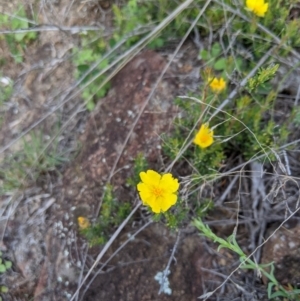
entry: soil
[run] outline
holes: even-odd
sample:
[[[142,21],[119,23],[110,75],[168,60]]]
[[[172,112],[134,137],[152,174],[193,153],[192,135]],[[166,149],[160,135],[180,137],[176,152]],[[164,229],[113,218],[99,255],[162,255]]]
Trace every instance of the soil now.
[[[93,222],[98,214],[106,182],[114,186],[114,193],[120,202],[130,202],[133,208],[138,202],[136,191],[127,185],[127,179],[132,176],[134,159],[140,152],[145,155],[150,167],[157,170],[164,167],[165,159],[162,150],[162,134],[171,131],[174,118],[180,113],[174,102],[175,97],[188,90],[195,91],[200,82],[199,71],[198,48],[190,41],[186,43],[162,80],[158,83],[153,96],[147,100],[169,58],[170,52],[144,50],[129,62],[111,81],[111,88],[106,97],[99,100],[94,111],[88,114],[82,107],[82,101],[79,95],[64,103],[70,93],[78,88],[74,86],[73,67],[69,59],[72,47],[78,44],[78,35],[63,31],[49,31],[39,35],[38,39],[26,49],[24,63],[16,67],[9,59],[2,74],[16,80],[15,89],[0,132],[1,145],[5,146],[32,127],[40,119],[39,127],[45,135],[53,135],[52,129],[59,121],[66,126],[60,134],[60,145],[71,160],[58,171],[52,171],[40,176],[37,182],[15,193],[2,196],[0,206],[0,234],[3,239],[0,246],[4,258],[13,261],[13,268],[3,275],[0,283],[9,287],[9,293],[3,296],[3,300],[32,300],[36,301],[61,300],[70,300],[101,251],[101,247],[88,248],[86,240],[80,235],[77,223],[77,216],[83,216]],[[95,301],[198,300],[199,296],[216,289],[239,264],[239,259],[227,250],[216,251],[216,245],[203,239],[191,225],[177,232],[173,231],[160,222],[154,223],[144,208],[140,208],[135,214],[81,288],[77,300]],[[246,216],[253,190],[260,192],[252,214],[248,216],[253,222],[240,226],[237,237],[246,252],[253,252],[252,238],[270,238],[262,249],[261,263],[276,262],[277,276],[283,285],[298,285],[300,277],[295,267],[299,259],[299,227],[297,218],[276,232],[269,225],[264,228],[259,226],[268,214],[262,187],[257,182],[246,180],[244,187],[249,196],[241,196],[241,202]],[[100,25],[109,29],[111,3],[107,1],[73,1],[60,0],[46,2],[41,8],[38,18],[40,23],[64,26]],[[209,300],[267,300],[264,279],[260,279],[249,272],[238,270]],[[220,201],[213,213],[207,218],[214,230],[221,236],[231,235],[234,230],[237,207],[229,203],[234,201],[238,192],[233,189],[231,194]],[[170,274],[168,278],[172,294],[159,293],[160,286],[155,277],[166,269],[170,259]],[[19,150],[21,144],[17,142],[6,150],[6,154]],[[0,44],[2,57],[9,57],[9,50]],[[220,185],[215,195],[216,199],[224,193],[224,185]],[[13,2],[5,10],[10,13],[17,4]],[[122,246],[106,266],[102,265]],[[148,223],[148,227],[136,235],[134,234]],[[47,119],[43,118],[54,108],[53,113]],[[252,166],[249,172],[261,167]],[[35,4],[28,2],[28,8]]]
[[[81,261],[78,257],[73,263],[67,254],[78,256],[73,249],[77,248],[82,249],[85,244],[82,238],[78,238],[77,219],[79,215],[92,219],[97,208],[106,182],[124,140],[131,128],[157,77],[165,66],[165,59],[153,51],[144,51],[129,63],[112,81],[112,88],[107,97],[102,100],[88,119],[85,131],[81,138],[83,147],[80,153],[61,176],[61,186],[57,183],[52,193],[40,191],[44,198],[34,198],[24,206],[19,205],[12,221],[7,223],[4,240],[6,248],[12,251],[16,268],[19,272],[6,281],[12,289],[17,282],[16,291],[20,293],[21,277],[26,279],[26,289],[33,290],[34,300],[49,300],[49,295],[53,295],[59,300],[63,297],[58,279],[68,283],[72,286],[81,268],[73,265]],[[159,286],[154,277],[167,264],[174,241],[174,237],[164,225],[157,224],[150,227],[145,231],[116,257],[112,263],[114,270],[98,276],[82,300],[119,300],[155,300]],[[167,74],[167,79],[160,82],[153,99],[147,106],[135,128],[126,148],[122,155],[116,168],[118,172],[113,175],[112,182],[116,188],[114,193],[122,200],[134,200],[136,193],[126,187],[126,179],[132,176],[133,159],[141,152],[146,154],[149,164],[154,167],[162,155],[160,134],[169,130],[177,111],[172,102],[177,85],[171,74]],[[201,274],[197,275],[196,264],[191,263],[189,258],[210,269],[209,262],[200,263],[205,258],[198,235],[193,239],[183,236],[183,240],[188,242],[180,245],[178,256],[188,259],[180,262],[169,278],[175,289],[171,297],[161,296],[160,300],[188,298],[195,298],[201,294]],[[28,245],[28,234],[32,235],[32,242]],[[124,241],[124,236],[116,241],[117,245]],[[94,287],[101,287],[100,297]],[[90,256],[94,256],[97,251],[94,247]],[[137,286],[141,288],[133,293],[132,288]],[[140,218],[138,213],[135,218],[138,223]],[[132,229],[125,231],[127,237]],[[182,274],[186,280],[182,281]],[[69,294],[67,288],[65,294]],[[135,246],[138,241],[139,247]]]

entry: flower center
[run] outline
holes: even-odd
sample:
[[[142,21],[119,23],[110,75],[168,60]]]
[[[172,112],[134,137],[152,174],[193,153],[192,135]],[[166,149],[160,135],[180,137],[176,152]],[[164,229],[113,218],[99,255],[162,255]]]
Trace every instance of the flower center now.
[[[204,143],[208,141],[210,139],[210,135],[208,134],[203,134],[201,137],[201,141]]]
[[[161,197],[163,194],[163,189],[159,187],[153,187],[152,192],[154,196],[155,194],[155,197]]]
[[[261,10],[261,6],[260,6],[256,4],[253,9],[254,14],[255,13],[259,13]]]

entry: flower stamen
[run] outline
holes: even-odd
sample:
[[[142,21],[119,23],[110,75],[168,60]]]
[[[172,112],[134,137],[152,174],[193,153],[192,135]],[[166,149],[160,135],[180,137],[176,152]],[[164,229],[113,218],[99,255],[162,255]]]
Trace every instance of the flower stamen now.
[[[152,193],[157,197],[161,197],[163,194],[163,189],[162,189],[158,187],[153,187]]]

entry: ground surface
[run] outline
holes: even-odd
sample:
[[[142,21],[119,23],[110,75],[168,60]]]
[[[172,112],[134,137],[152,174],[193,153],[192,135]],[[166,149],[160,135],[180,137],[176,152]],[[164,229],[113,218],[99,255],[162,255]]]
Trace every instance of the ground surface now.
[[[141,152],[146,155],[151,168],[159,168],[165,163],[161,147],[161,134],[172,130],[172,121],[179,112],[173,101],[175,96],[185,92],[187,87],[193,89],[199,83],[198,50],[190,40],[186,43],[167,72],[163,80],[159,82],[152,98],[147,100],[160,74],[168,62],[171,53],[143,50],[114,77],[108,95],[98,101],[96,108],[92,113],[86,113],[79,94],[67,101],[69,95],[78,89],[74,85],[73,67],[68,58],[73,46],[78,43],[78,36],[69,32],[59,31],[41,33],[38,39],[26,49],[24,64],[15,68],[9,56],[9,50],[2,44],[1,55],[8,59],[2,74],[15,80],[14,94],[5,115],[5,121],[0,131],[1,146],[6,146],[40,119],[39,126],[45,135],[52,135],[51,129],[59,122],[65,125],[63,131],[59,133],[60,142],[69,160],[59,172],[52,171],[37,180],[35,184],[25,188],[16,193],[2,196],[0,205],[2,217],[0,221],[1,247],[5,257],[13,262],[13,269],[5,274],[3,282],[9,289],[9,293],[4,296],[3,300],[69,300],[101,250],[100,246],[87,249],[87,243],[78,232],[77,217],[84,216],[92,221],[98,211],[105,183],[109,180],[115,186],[115,193],[120,202],[127,201],[134,205],[138,202],[136,192],[126,186],[126,179],[132,175],[133,159]],[[150,217],[140,208],[81,289],[78,300],[129,301],[156,300],[197,300],[200,295],[217,287],[238,264],[238,258],[224,250],[217,254],[215,246],[205,242],[191,226],[181,231],[174,258],[171,263],[169,279],[172,295],[158,294],[160,286],[154,277],[166,268],[178,235],[161,223],[150,223]],[[41,23],[65,26],[99,25],[110,27],[109,11],[111,6],[106,0],[96,4],[92,1],[72,2],[62,0],[45,3],[39,7],[39,19]],[[296,218],[275,233],[261,251],[262,262],[278,261],[278,278],[285,284],[298,285],[300,277],[298,272],[290,271],[299,260],[299,227]],[[275,218],[269,220],[260,214],[268,212],[265,187],[254,181],[249,189],[249,182],[245,182],[244,188],[250,197],[245,196],[244,203],[248,202],[256,188],[260,193],[256,204],[261,201],[253,210],[253,222],[239,228],[238,237],[246,251],[253,251],[250,236],[258,234],[266,239],[278,225]],[[250,274],[237,272],[219,293],[219,300],[229,300],[233,297],[242,300],[266,300],[264,282]],[[235,199],[238,192],[222,197],[225,188],[215,192],[216,199],[221,200],[215,211],[208,218],[219,235],[230,235],[234,229],[236,208],[222,203]],[[149,225],[135,237],[100,271],[101,265],[132,235],[149,221]],[[0,5],[2,12],[10,13],[14,8],[15,2],[7,6]],[[17,140],[5,153],[18,151],[21,145]],[[43,119],[52,109],[53,113],[47,119]],[[284,206],[279,207],[277,212],[284,212]],[[142,111],[141,117],[135,125],[135,120]],[[251,171],[261,167],[251,166]],[[293,176],[299,176],[296,169]],[[274,228],[268,229],[271,222]],[[209,300],[216,300],[216,295]]]

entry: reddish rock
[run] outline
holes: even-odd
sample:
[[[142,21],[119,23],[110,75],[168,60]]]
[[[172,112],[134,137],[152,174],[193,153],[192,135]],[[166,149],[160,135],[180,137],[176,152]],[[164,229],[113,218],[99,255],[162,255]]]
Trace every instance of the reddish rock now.
[[[275,266],[275,276],[280,283],[284,285],[290,284],[296,287],[299,287],[300,279],[299,263],[300,261],[300,227],[299,225],[294,228],[289,229],[282,227],[277,231],[273,234],[274,229],[269,231],[269,237],[271,234],[271,237],[266,243],[263,248],[262,259],[262,263],[265,264],[272,262],[274,262]],[[267,282],[265,278],[263,282]]]

